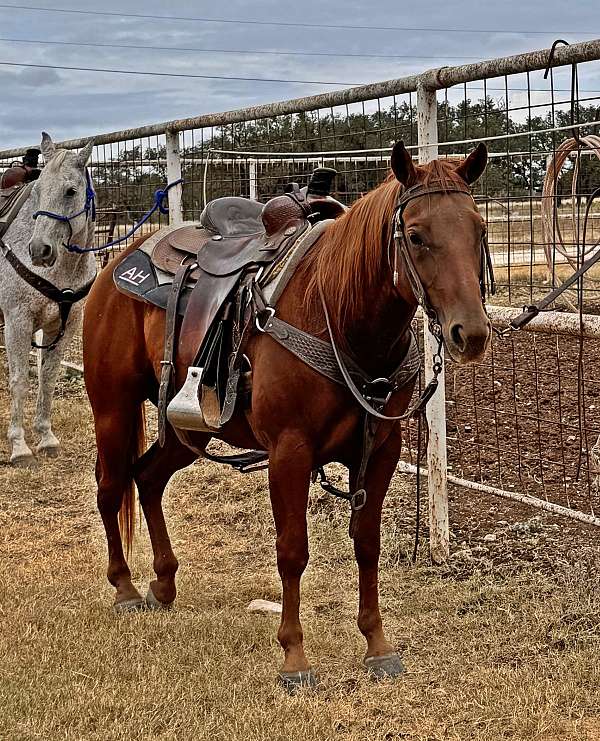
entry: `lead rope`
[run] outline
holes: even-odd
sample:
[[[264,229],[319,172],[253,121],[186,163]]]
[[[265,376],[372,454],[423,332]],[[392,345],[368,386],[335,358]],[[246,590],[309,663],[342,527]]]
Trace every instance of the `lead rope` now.
[[[416,507],[415,530],[414,545],[412,557],[412,564],[416,563],[418,553],[420,532],[420,513],[421,491],[421,470],[422,448],[422,422],[423,412],[417,416],[417,447],[416,470]]]

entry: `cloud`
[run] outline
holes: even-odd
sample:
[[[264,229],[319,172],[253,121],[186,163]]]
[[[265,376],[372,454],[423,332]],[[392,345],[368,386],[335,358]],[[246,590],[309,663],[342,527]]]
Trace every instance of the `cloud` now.
[[[61,78],[57,71],[52,69],[26,68],[18,73],[17,78],[17,84],[38,88],[54,84],[60,82]]]
[[[280,0],[257,0],[250,12],[247,0],[229,0],[214,6],[206,15],[257,20],[382,26],[382,31],[320,29],[121,18],[16,10],[3,17],[2,37],[62,41],[239,50],[294,50],[307,52],[358,53],[431,56],[439,55],[497,57],[550,46],[554,36],[408,32],[389,30],[389,26],[538,29],[540,1],[527,4],[513,0],[500,4],[483,4],[478,0],[457,0],[447,3],[422,4],[414,4],[408,17],[397,0],[379,0],[376,4],[358,0],[329,0],[316,14],[306,14],[306,4],[281,4]],[[333,90],[334,86],[116,75],[89,72],[0,68],[2,103],[0,110],[0,149],[36,142],[42,129],[50,129],[58,140],[298,97]],[[370,82],[400,77],[447,64],[458,64],[460,60],[432,59],[375,59],[317,56],[269,56],[86,47],[0,42],[0,61],[229,76],[268,78]],[[79,9],[201,16],[200,4],[188,3],[178,8],[158,0],[107,0],[100,6],[93,0],[77,0]],[[547,29],[560,28],[564,22],[564,6],[559,0],[544,0],[543,17]],[[598,62],[581,66],[581,89],[600,90]],[[595,15],[591,7],[578,9],[576,25],[582,29],[594,27]],[[490,81],[490,88],[502,87],[503,81]],[[502,97],[502,91],[489,91],[493,97]],[[452,102],[462,91],[451,91]]]

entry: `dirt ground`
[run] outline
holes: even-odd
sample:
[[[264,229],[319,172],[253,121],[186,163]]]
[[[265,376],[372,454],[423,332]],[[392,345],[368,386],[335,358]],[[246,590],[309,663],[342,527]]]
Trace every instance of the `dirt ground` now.
[[[302,613],[307,651],[321,679],[317,690],[289,697],[274,682],[282,654],[276,640],[277,617],[247,613],[246,606],[253,598],[280,599],[280,586],[275,564],[274,533],[264,472],[243,476],[204,461],[176,475],[166,498],[167,519],[180,564],[177,607],[170,614],[143,613],[116,618],[111,611],[112,594],[105,577],[105,542],[95,503],[92,419],[79,381],[62,379],[56,402],[55,428],[65,447],[61,458],[41,461],[35,470],[12,469],[8,464],[6,367],[1,357],[0,386],[0,739],[14,741],[33,739],[116,739],[340,740],[563,740],[600,739],[600,555],[598,531],[464,490],[451,491],[451,558],[447,567],[429,565],[424,527],[417,565],[410,564],[415,522],[414,481],[397,474],[385,510],[381,579],[383,613],[389,636],[403,656],[408,672],[396,682],[372,683],[361,666],[364,645],[355,623],[357,595],[356,569],[348,536],[346,506],[313,487],[310,506],[311,560],[304,579]],[[147,532],[142,528],[131,561],[135,581],[144,591],[152,575]]]

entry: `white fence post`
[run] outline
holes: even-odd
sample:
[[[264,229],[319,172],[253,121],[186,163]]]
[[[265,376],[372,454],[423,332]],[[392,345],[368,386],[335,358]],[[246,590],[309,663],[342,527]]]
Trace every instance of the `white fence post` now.
[[[257,168],[257,160],[253,158],[248,160],[249,192],[249,197],[254,200],[258,200],[258,191]]]
[[[166,147],[167,175],[167,181],[170,183],[181,178],[182,174],[179,144],[179,132],[168,129],[165,131]],[[169,224],[177,224],[183,222],[182,183],[169,190]]]
[[[449,531],[447,487],[446,415],[445,410],[445,374],[443,369],[438,378],[439,386],[427,407],[427,417],[429,429],[429,441],[427,453],[428,471],[430,546],[430,553],[433,563],[440,564],[449,558]],[[422,165],[438,157],[437,114],[437,100],[436,91],[419,85],[417,89],[417,121],[418,129],[419,161]],[[437,340],[430,332],[425,321],[424,338],[425,360],[425,383],[429,381],[433,374],[432,368],[433,356],[437,349]]]

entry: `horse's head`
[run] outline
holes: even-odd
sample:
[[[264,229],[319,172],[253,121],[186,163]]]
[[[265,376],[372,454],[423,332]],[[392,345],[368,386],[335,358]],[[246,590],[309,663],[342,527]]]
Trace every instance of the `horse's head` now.
[[[49,135],[42,133],[41,149],[46,163],[34,187],[33,193],[36,222],[29,245],[29,251],[32,262],[35,266],[51,267],[65,250],[64,247],[73,239],[87,242],[89,231],[93,226],[90,220],[90,201],[91,183],[86,172],[86,166],[95,143],[91,139],[78,153],[57,149]]]
[[[442,328],[445,346],[453,359],[459,363],[474,362],[483,357],[491,335],[491,326],[483,306],[480,283],[485,225],[468,190],[468,186],[480,177],[487,165],[487,148],[481,143],[464,161],[438,160],[423,166],[416,166],[401,141],[394,148],[392,154],[392,169],[397,179],[406,189],[400,198],[401,205],[398,226],[403,242],[399,251],[404,258],[399,260],[406,276],[398,288],[406,294],[419,292],[419,282],[425,301],[436,313]]]

